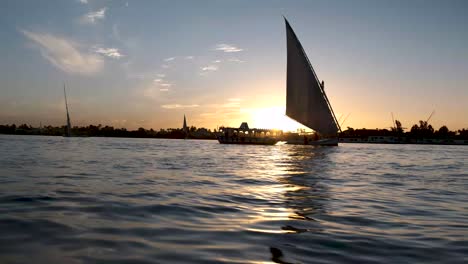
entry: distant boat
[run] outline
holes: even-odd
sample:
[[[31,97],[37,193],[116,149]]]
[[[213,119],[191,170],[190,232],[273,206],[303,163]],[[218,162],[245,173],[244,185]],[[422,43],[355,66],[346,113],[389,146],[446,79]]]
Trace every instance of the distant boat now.
[[[65,137],[71,137],[71,125],[69,113],[68,108],[66,92],[65,85],[64,83],[64,96],[65,100],[66,112],[67,121],[66,130],[64,136]]]
[[[225,127],[220,127],[217,136],[219,143],[224,144],[238,144],[261,145],[275,145],[279,141],[278,137],[282,134],[282,130],[264,129],[259,129],[255,128],[251,129],[249,128],[247,123],[243,122],[239,128]]]
[[[286,107],[286,115],[307,127],[312,129],[317,133],[312,138],[307,136],[299,137],[294,140],[288,140],[287,144],[325,145],[338,146],[338,131],[341,130],[329,101],[324,90],[324,81],[320,82],[301,44],[289,23],[285,17],[287,44],[287,84]]]

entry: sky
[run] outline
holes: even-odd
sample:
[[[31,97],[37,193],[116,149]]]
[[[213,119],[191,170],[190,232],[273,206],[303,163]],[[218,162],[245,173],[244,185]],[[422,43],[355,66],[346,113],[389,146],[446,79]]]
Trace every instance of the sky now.
[[[283,15],[287,18],[303,46],[319,78],[325,81],[327,95],[337,117],[345,128],[388,128],[392,126],[392,114],[408,129],[420,120],[425,120],[435,111],[429,122],[437,129],[444,124],[452,130],[468,127],[468,1],[460,0],[437,1],[423,0],[404,1],[340,0],[313,1],[245,0],[182,1],[176,0],[133,1],[119,0],[8,0],[0,2],[0,124],[65,125],[66,119],[62,86],[66,85],[72,125],[100,124],[135,129],[140,127],[157,129],[182,127],[183,115],[187,116],[188,125],[199,127],[238,126],[245,120],[251,127],[293,130],[301,126],[285,116],[286,76],[286,37]]]

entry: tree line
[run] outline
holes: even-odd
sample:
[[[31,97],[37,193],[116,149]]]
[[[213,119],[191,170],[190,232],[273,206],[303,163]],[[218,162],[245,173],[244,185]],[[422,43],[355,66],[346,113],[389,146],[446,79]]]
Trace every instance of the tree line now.
[[[437,131],[426,121],[419,121],[419,124],[414,124],[409,131],[405,132],[405,127],[404,129],[400,121],[395,120],[395,126],[389,129],[356,129],[349,127],[344,131],[340,135],[340,137],[358,137],[363,138],[371,136],[388,136],[405,137],[409,139],[461,139],[465,140],[468,139],[468,129],[462,129],[454,131],[449,130],[445,125],[441,126]]]
[[[185,138],[202,139],[216,139],[215,130],[211,131],[210,129],[202,128],[191,126],[186,133],[183,129],[177,128],[172,128],[156,130],[150,129],[146,129],[141,127],[136,130],[128,130],[125,128],[115,128],[111,126],[104,126],[100,125],[91,125],[80,127],[75,125],[71,130],[71,135],[81,137],[119,137],[142,138],[164,138],[181,139]],[[66,126],[58,126],[56,127],[49,125],[38,128],[33,127],[27,124],[22,124],[18,126],[13,124],[11,125],[0,125],[0,134],[32,135],[61,136],[65,135]]]
[[[125,128],[115,128],[111,126],[104,126],[100,125],[90,125],[81,127],[75,126],[71,129],[72,136],[107,137],[155,138],[164,138],[181,139],[185,138],[202,139],[216,139],[216,129],[211,130],[204,128],[190,127],[187,132],[180,128],[172,128],[155,130],[151,129],[146,129],[141,127],[136,130],[128,130]],[[395,120],[395,126],[389,129],[356,129],[349,127],[338,135],[343,138],[351,137],[366,138],[370,136],[389,136],[404,137],[408,139],[459,139],[468,140],[468,129],[463,129],[455,131],[451,131],[445,125],[436,130],[426,121],[419,121],[419,124],[414,124],[409,131],[406,132],[400,121]],[[50,125],[37,128],[27,124],[22,124],[18,126],[13,125],[0,125],[0,134],[35,135],[62,136],[65,134],[66,126],[59,126],[55,127]]]

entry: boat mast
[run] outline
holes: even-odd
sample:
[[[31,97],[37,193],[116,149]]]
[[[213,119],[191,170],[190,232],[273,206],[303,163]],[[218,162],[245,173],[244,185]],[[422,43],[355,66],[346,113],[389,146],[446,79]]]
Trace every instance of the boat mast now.
[[[66,135],[69,137],[71,134],[71,127],[69,114],[68,107],[67,98],[66,94],[65,83],[64,84],[64,92],[65,102],[67,118],[67,126]]]
[[[188,139],[188,129],[186,121],[186,117],[184,113],[183,129],[183,131],[185,135],[185,139]]]
[[[340,124],[338,122],[332,107],[324,90],[323,91],[323,87],[321,87],[322,93],[323,94],[329,108],[330,109],[335,122],[340,132],[342,132]]]

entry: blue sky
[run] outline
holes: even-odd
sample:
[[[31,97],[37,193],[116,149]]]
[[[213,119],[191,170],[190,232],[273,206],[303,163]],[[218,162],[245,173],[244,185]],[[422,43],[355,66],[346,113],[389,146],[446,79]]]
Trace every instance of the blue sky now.
[[[282,14],[287,17],[303,45],[320,79],[325,79],[327,94],[338,117],[350,115],[343,126],[374,128],[391,127],[391,111],[407,128],[435,110],[431,123],[437,128],[445,124],[451,129],[468,128],[468,117],[468,2],[462,1],[205,1],[113,1],[85,0],[29,1],[8,0],[1,3],[0,20],[0,123],[65,124],[62,88],[64,81],[67,86],[72,121],[74,125],[100,124],[134,129],[139,127],[154,128],[180,127],[185,113],[190,125],[213,128],[219,125],[239,125],[241,121],[248,121],[251,126],[293,128],[296,124],[284,117],[285,95],[286,54],[285,28]]]

